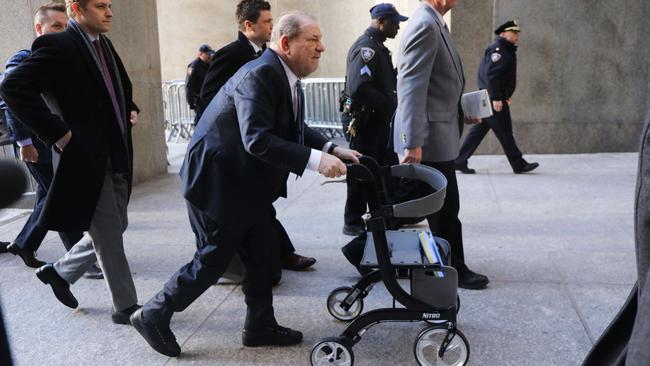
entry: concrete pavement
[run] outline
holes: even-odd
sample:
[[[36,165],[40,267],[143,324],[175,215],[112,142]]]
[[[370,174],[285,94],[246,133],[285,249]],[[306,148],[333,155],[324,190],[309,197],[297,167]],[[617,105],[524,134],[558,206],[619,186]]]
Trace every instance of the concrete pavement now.
[[[635,259],[633,249],[633,204],[637,154],[527,155],[529,161],[540,161],[541,167],[532,174],[513,175],[504,156],[476,156],[469,163],[479,174],[459,176],[466,257],[471,268],[490,277],[490,287],[483,291],[459,290],[462,303],[458,325],[471,343],[470,365],[578,365],[619,308],[635,280]],[[279,323],[305,332],[304,344],[295,347],[248,349],[240,344],[245,309],[240,286],[215,285],[184,312],[176,315],[171,323],[184,353],[174,360],[155,353],[132,328],[110,323],[110,301],[103,281],[81,280],[71,288],[81,303],[77,310],[66,309],[20,260],[7,253],[0,255],[0,295],[16,365],[308,365],[311,346],[323,337],[338,335],[346,325],[333,319],[326,310],[325,299],[333,288],[354,283],[357,275],[338,250],[351,239],[341,234],[345,184],[320,184],[326,180],[309,172],[301,179],[289,178],[289,199],[277,202],[278,213],[300,254],[317,257],[318,262],[312,272],[285,272],[281,283],[275,290],[275,309]],[[135,187],[129,210],[130,225],[125,236],[126,250],[141,302],[152,296],[175,271],[192,258],[194,244],[176,174],[185,147],[172,144],[170,151],[170,174]],[[423,324],[392,324],[373,326],[354,348],[356,365],[414,365],[413,343]],[[0,210],[0,240],[12,241],[26,218],[24,212]],[[53,262],[65,252],[57,236],[50,233],[38,254],[41,259]],[[365,310],[392,305],[384,286],[378,286],[366,300]]]

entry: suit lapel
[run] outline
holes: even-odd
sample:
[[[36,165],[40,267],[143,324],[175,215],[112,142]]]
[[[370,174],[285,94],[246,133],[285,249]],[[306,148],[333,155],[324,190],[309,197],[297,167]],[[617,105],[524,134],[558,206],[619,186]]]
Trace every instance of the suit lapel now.
[[[454,46],[448,31],[444,29],[444,26],[440,22],[435,12],[429,5],[423,4],[426,8],[429,13],[433,18],[438,27],[443,40],[448,51],[450,55],[459,80],[463,84],[464,77],[462,69],[462,65],[460,63],[460,58],[457,51]]]
[[[287,101],[285,104],[289,111],[292,118],[290,122],[290,126],[295,126],[296,117],[294,113],[293,102],[293,97],[291,93],[291,87],[288,81],[288,77],[280,60],[278,55],[272,50],[268,50],[260,57],[266,57],[266,53],[270,52],[274,62],[274,67],[284,76],[283,81],[285,92],[285,97]]]
[[[98,63],[95,59],[88,47],[82,38],[83,36],[78,33],[74,30],[69,27],[66,31],[71,33],[72,37],[71,37],[76,45],[80,55],[96,82],[104,89],[106,89],[106,85],[100,70],[100,67]]]

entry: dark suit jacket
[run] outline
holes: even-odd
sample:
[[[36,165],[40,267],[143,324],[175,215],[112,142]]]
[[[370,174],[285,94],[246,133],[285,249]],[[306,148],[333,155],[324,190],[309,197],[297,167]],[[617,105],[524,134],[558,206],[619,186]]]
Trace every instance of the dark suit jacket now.
[[[114,56],[119,75],[112,75],[116,89],[118,77],[122,85],[125,102],[123,120],[127,127],[124,135],[120,132],[111,100],[100,71],[85,43],[82,35],[69,26],[65,32],[41,36],[36,39],[32,47],[33,55],[25,60],[5,79],[0,87],[0,93],[11,111],[44,141],[50,145],[62,138],[68,131],[72,131],[72,139],[62,154],[39,224],[46,229],[58,231],[86,231],[92,219],[107,169],[109,155],[114,171],[126,174],[130,186],[132,171],[132,145],[129,118],[130,111],[138,109],[132,101],[132,90],[131,83],[120,59],[107,37],[108,47]]]
[[[316,131],[305,127],[305,146],[298,143],[298,132],[293,111],[291,93],[286,74],[276,53],[268,48],[261,57],[245,65],[231,78],[207,107],[190,142],[181,173],[183,195],[192,205],[201,210],[221,225],[233,225],[255,219],[260,212],[268,212],[268,207],[280,196],[286,197],[286,181],[290,171],[300,176],[306,167],[312,148],[321,150],[327,141]]]
[[[238,31],[238,39],[235,41],[223,47],[216,52],[214,56],[202,86],[199,105],[199,113],[203,112],[207,106],[227,81],[232,76],[246,63],[258,57],[246,36],[242,33]]]

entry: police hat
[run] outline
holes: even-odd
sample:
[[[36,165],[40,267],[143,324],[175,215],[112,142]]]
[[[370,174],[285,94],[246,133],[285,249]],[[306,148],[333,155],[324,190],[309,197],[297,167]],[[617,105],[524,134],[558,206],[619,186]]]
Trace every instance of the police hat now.
[[[204,44],[199,47],[199,52],[209,53],[208,54],[214,53],[214,51],[208,44]]]
[[[387,3],[382,3],[372,7],[370,10],[371,16],[372,19],[376,19],[380,18],[391,19],[401,22],[408,20],[408,17],[403,16],[399,14],[399,13],[393,4]]]
[[[507,31],[520,32],[520,30],[519,26],[515,20],[511,20],[506,22],[497,28],[494,32],[497,35]]]

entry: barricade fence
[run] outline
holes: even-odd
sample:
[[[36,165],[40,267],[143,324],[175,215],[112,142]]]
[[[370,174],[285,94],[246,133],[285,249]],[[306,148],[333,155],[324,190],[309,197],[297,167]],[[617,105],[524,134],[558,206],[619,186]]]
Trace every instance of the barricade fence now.
[[[318,130],[330,138],[343,136],[341,118],[339,110],[339,99],[341,92],[344,88],[344,78],[311,78],[302,80],[305,98],[305,121],[307,125]],[[175,139],[178,143],[181,139],[188,140],[194,131],[194,111],[190,109],[185,97],[185,80],[170,80],[162,83],[162,89],[166,135],[168,141]]]

